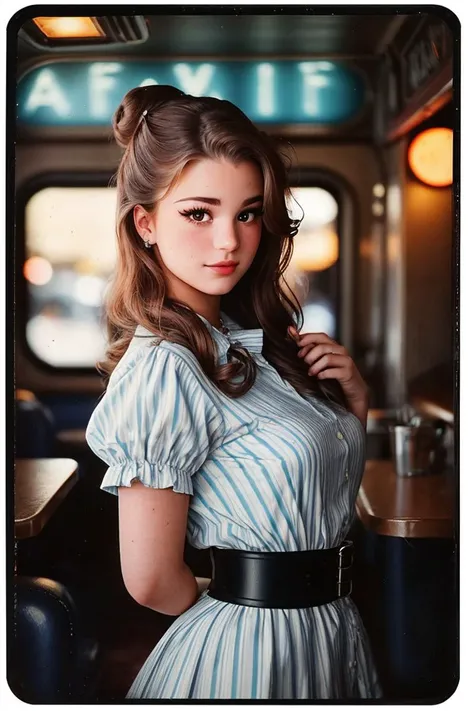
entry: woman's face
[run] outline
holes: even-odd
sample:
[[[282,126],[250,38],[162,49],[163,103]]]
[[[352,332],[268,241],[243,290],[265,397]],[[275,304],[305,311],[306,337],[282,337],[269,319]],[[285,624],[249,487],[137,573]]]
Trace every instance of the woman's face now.
[[[135,223],[141,236],[157,247],[165,273],[168,295],[185,303],[199,311],[201,305],[230,292],[251,265],[259,245],[262,227],[263,181],[260,169],[251,162],[232,163],[225,160],[200,159],[187,165],[178,183],[159,202],[155,214],[149,217],[142,208],[135,208]],[[226,267],[214,266],[223,262],[231,263]]]

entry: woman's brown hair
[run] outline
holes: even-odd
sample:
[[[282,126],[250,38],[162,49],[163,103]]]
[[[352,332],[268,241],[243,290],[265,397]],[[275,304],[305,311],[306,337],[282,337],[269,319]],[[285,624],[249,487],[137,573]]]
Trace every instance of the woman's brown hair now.
[[[204,158],[229,160],[235,163],[251,161],[258,165],[263,177],[264,189],[262,233],[258,250],[251,266],[234,288],[221,298],[221,309],[243,328],[262,328],[264,333],[263,356],[300,393],[314,394],[345,404],[342,390],[336,380],[322,382],[307,374],[308,365],[297,358],[297,347],[286,331],[291,324],[301,328],[303,320],[300,304],[284,280],[284,272],[291,259],[299,222],[289,216],[286,201],[289,195],[288,173],[283,156],[275,141],[258,129],[233,103],[215,98],[189,96],[172,86],[152,86],[134,88],[127,93],[114,115],[113,124],[116,141],[125,151],[116,174],[117,192],[116,228],[118,245],[117,265],[106,303],[106,312],[109,342],[106,358],[98,367],[107,379],[125,352],[139,324],[161,338],[185,346],[194,353],[207,377],[229,397],[239,397],[250,389],[256,378],[256,365],[247,351],[234,345],[229,349],[229,363],[218,365],[214,342],[205,324],[188,306],[167,297],[164,276],[157,251],[146,249],[134,225],[133,209],[139,204],[152,214],[160,197],[178,181],[183,170],[190,161]]]

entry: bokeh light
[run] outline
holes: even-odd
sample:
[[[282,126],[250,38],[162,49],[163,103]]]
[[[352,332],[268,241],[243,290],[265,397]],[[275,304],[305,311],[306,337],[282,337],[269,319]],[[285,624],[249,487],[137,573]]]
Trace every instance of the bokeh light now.
[[[332,230],[327,228],[318,230],[313,233],[303,233],[297,236],[295,240],[294,251],[292,261],[296,267],[307,272],[316,271],[321,271],[329,268],[337,262],[339,255],[339,240],[337,234]]]
[[[453,130],[446,128],[432,128],[424,131],[415,137],[409,147],[408,154],[409,165],[415,176],[421,181],[428,185],[435,187],[444,187],[450,185],[453,179]]]
[[[53,268],[50,262],[44,258],[38,256],[34,256],[26,260],[23,271],[25,279],[32,284],[36,286],[42,286],[47,284],[51,279],[53,275]]]
[[[338,212],[338,205],[336,200],[332,194],[323,188],[311,187],[310,189],[306,188],[294,188],[291,190],[292,196],[288,205],[292,217],[300,219],[302,217],[301,208],[304,212],[303,225],[305,229],[309,229],[329,224],[336,219]]]

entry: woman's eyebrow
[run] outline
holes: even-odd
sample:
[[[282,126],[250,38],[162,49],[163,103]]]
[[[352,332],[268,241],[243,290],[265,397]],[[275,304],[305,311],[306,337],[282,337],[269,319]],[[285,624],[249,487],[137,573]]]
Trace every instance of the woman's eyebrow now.
[[[175,201],[175,204],[180,202],[187,201],[195,201],[202,202],[208,204],[217,206],[221,205],[220,199],[208,197],[203,197],[196,196],[192,197],[188,197]],[[261,203],[263,200],[263,195],[258,195],[247,199],[242,203],[242,206],[246,206],[253,203],[260,201]]]
[[[246,206],[252,204],[256,202],[263,202],[263,197],[262,195],[258,195],[253,197],[252,197],[245,200],[242,204],[244,206]]]

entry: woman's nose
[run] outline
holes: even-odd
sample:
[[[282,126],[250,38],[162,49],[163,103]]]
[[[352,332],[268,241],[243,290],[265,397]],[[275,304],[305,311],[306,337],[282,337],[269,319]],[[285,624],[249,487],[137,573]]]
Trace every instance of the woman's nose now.
[[[214,247],[221,250],[234,251],[239,245],[239,239],[237,226],[233,223],[224,225],[224,224],[217,225],[214,234]]]

